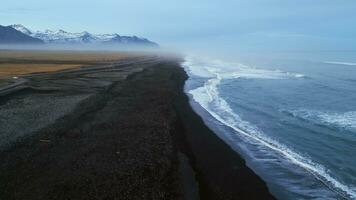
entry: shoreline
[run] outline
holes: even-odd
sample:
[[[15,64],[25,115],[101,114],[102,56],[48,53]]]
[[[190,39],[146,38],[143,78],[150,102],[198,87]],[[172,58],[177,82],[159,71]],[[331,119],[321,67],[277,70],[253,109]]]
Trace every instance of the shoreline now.
[[[186,143],[190,144],[189,150],[187,153],[191,159],[193,167],[196,169],[197,179],[200,184],[200,191],[201,199],[275,199],[268,191],[267,187],[263,180],[254,173],[251,169],[246,166],[245,160],[226,143],[220,138],[206,125],[201,117],[194,110],[187,95],[184,90],[184,84],[181,84],[180,92],[182,91],[175,103],[177,108],[176,110],[180,117],[181,123],[185,130]],[[185,81],[188,77],[185,71]]]
[[[37,95],[41,97],[43,105],[48,105],[46,99],[61,96],[71,99],[73,95],[84,94],[90,95],[76,104],[74,110],[57,119],[53,123],[19,139],[4,150],[0,150],[0,199],[96,199],[100,198],[113,199],[275,199],[268,191],[266,184],[246,165],[244,160],[205,125],[201,117],[194,111],[184,90],[184,86],[187,76],[178,59],[168,59],[155,57],[143,62],[128,62],[122,61],[107,68],[60,73],[42,74],[33,78],[27,77],[26,85],[31,89],[24,93],[17,91],[11,98],[6,95],[1,106],[11,102],[13,98],[28,99]]]

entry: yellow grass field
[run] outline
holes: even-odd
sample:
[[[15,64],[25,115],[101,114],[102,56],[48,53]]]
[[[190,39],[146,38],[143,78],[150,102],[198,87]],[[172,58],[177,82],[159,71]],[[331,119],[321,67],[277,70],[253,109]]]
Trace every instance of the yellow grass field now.
[[[0,64],[0,77],[19,76],[32,73],[51,72],[53,72],[67,69],[80,67],[83,65],[67,64],[32,64],[28,63],[22,64],[13,64],[9,63],[11,64]]]
[[[139,56],[138,55],[126,53],[110,52],[81,51],[29,51],[25,50],[21,51],[13,50],[0,50],[0,79],[9,78],[9,77],[18,76],[34,73],[53,72],[68,69],[81,67],[86,66],[90,66],[109,63],[131,57]]]

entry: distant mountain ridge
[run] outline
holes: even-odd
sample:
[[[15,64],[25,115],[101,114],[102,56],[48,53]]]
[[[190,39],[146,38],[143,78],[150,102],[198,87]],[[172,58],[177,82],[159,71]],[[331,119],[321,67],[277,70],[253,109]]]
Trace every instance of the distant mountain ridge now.
[[[48,44],[91,44],[114,45],[130,45],[139,46],[158,47],[158,44],[149,40],[145,38],[140,38],[136,36],[121,36],[117,34],[92,34],[86,31],[78,33],[71,33],[60,29],[55,31],[51,30],[39,31],[33,31],[24,26],[20,24],[17,24],[9,26],[28,36],[39,39],[43,41]]]
[[[0,44],[43,44],[44,42],[40,39],[32,37],[22,32],[15,29],[11,26],[1,26],[0,24]]]

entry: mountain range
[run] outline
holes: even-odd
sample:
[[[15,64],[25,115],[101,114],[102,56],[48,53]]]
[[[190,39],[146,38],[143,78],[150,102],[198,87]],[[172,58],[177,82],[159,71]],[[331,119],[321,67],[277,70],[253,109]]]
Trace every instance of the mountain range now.
[[[36,38],[30,36],[24,33],[17,30],[10,26],[1,26],[0,24],[0,44],[42,44],[44,43],[43,40]]]
[[[37,43],[54,44],[68,44],[72,45],[79,44],[88,44],[111,45],[141,46],[154,47],[158,47],[158,44],[151,41],[145,38],[140,38],[136,36],[121,36],[117,34],[93,34],[85,31],[78,33],[71,33],[60,29],[60,30],[33,31],[22,25],[18,24],[4,27],[6,26],[1,26],[0,33],[0,43],[29,43],[37,41]],[[27,38],[22,40],[18,38]]]

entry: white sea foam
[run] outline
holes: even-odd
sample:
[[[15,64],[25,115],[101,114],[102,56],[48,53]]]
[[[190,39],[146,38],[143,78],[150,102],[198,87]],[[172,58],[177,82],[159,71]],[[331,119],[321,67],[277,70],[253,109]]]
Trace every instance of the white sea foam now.
[[[294,117],[298,117],[303,119],[308,120],[314,123],[324,125],[345,129],[352,131],[356,131],[356,111],[342,112],[325,111],[321,111],[305,109],[297,109],[295,110],[283,110],[283,112],[286,112],[294,116]]]
[[[324,122],[330,124],[331,124],[344,128],[349,129],[356,130],[356,111],[349,111],[351,112],[339,113],[323,113],[319,115],[320,119]]]
[[[356,63],[347,62],[343,62],[331,61],[326,61],[323,63],[330,64],[341,65],[352,66],[356,66]]]
[[[203,77],[209,78],[202,87],[189,91],[193,98],[198,103],[217,120],[221,123],[231,128],[243,137],[259,144],[272,150],[285,159],[289,160],[290,162],[303,168],[313,175],[319,180],[343,197],[348,198],[356,199],[356,190],[342,183],[330,175],[325,167],[295,152],[289,148],[264,134],[256,127],[246,121],[242,120],[238,114],[234,113],[229,104],[219,95],[218,86],[222,80],[238,78],[279,79],[304,77],[302,75],[298,75],[277,70],[266,70],[258,69],[235,63],[225,63],[221,61],[206,61],[195,64],[194,60],[188,58],[188,61],[183,64],[188,73],[194,73],[195,76],[200,76],[201,71],[204,71]],[[192,69],[197,67],[202,69]]]
[[[244,65],[240,63],[224,62],[220,60],[212,60],[207,58],[201,59],[203,58],[188,57],[185,62],[184,65],[186,69],[189,73],[200,77],[209,78],[213,78],[217,76],[221,79],[234,79],[238,78],[255,79],[279,79],[296,78],[300,78],[305,77],[305,75],[296,73],[285,72],[280,70],[269,70],[261,69]]]

